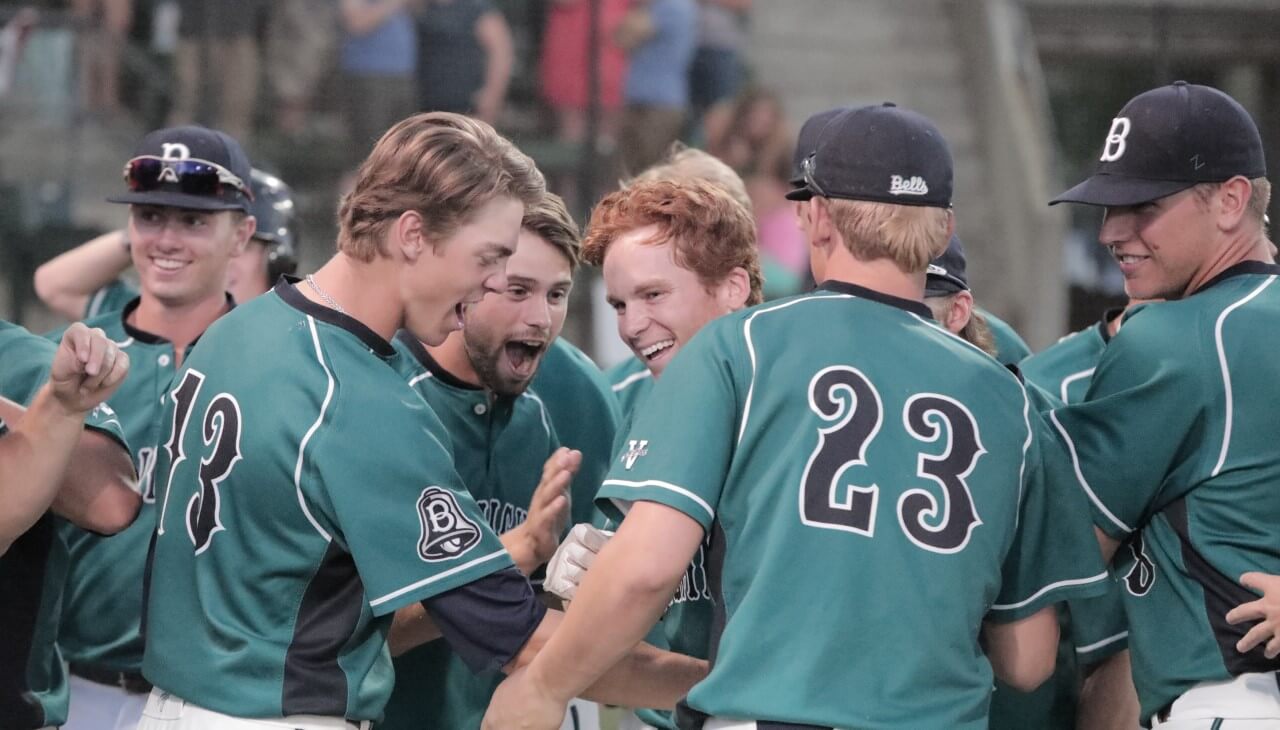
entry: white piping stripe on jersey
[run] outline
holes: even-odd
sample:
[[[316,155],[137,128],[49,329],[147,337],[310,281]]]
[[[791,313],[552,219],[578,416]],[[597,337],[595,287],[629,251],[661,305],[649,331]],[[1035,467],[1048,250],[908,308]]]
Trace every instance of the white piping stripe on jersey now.
[[[603,482],[601,487],[613,485],[632,488],[655,487],[668,490],[679,494],[693,501],[703,508],[711,519],[715,518],[714,510],[706,501],[688,489],[666,482],[657,480],[637,481],[629,481],[610,479]]]
[[[1024,442],[1019,473],[1019,487],[1017,505],[1017,509],[1015,513],[1015,531],[1017,528],[1020,520],[1022,501],[1025,491],[1026,466],[1029,449],[1033,439],[1033,433],[1029,418],[1030,406],[1030,398],[1027,393],[1025,384],[1019,382],[1024,399],[1024,425],[1027,430],[1027,436]]]
[[[135,339],[131,336],[121,341],[115,341],[116,345],[121,348],[126,348],[135,343]]]
[[[444,579],[482,563],[507,555],[505,548],[494,552],[411,584],[369,602],[370,607],[375,607],[422,587]]]
[[[408,381],[408,385],[412,387],[418,383],[426,379],[433,377],[433,373],[428,371],[420,374],[414,377]]]
[[[1068,394],[1068,388],[1070,384],[1087,377],[1091,377],[1096,372],[1096,367],[1068,375],[1062,380],[1060,387],[1060,392],[1062,403],[1069,403]]]
[[[1028,605],[1047,593],[1060,588],[1078,585],[1085,585],[1108,579],[1109,573],[1105,570],[1094,576],[1086,578],[1071,579],[1060,581],[1044,586],[1029,597],[1016,603],[1008,604],[993,604],[991,610],[1005,610],[1016,609]]]
[[[771,307],[760,309],[748,316],[743,325],[743,331],[751,365],[751,378],[743,409],[742,418],[736,444],[740,444],[747,426],[754,390],[757,363],[754,347],[750,332],[751,325],[755,318],[763,314],[786,308],[800,303],[833,299],[851,299],[857,297],[847,294],[834,294],[830,295],[808,296],[788,301]]]
[[[531,391],[526,390],[520,396],[532,399],[538,405],[541,417],[542,423],[549,439],[551,435],[551,427],[548,419],[548,415],[544,403],[541,398]]]
[[[1103,647],[1114,643],[1128,637],[1129,633],[1127,630],[1089,645],[1075,648],[1076,653],[1082,655],[1096,650]]]
[[[615,384],[611,384],[611,389],[615,394],[621,391],[641,380],[652,377],[652,372],[646,368],[645,370],[632,374]]]
[[[1063,437],[1068,448],[1078,482],[1090,499],[1098,508],[1107,517],[1118,527],[1126,533],[1130,533],[1134,530],[1115,516],[1099,498],[1088,483],[1083,474],[1075,444],[1059,420],[1055,411],[1050,411],[1050,418],[1059,432]]]
[[[99,314],[107,292],[107,287],[102,287],[96,291],[90,300],[87,309],[84,319],[90,319],[95,317]]]
[[[1218,476],[1227,458],[1231,437],[1233,413],[1233,394],[1222,336],[1223,326],[1227,317],[1235,310],[1252,300],[1276,280],[1277,276],[1271,276],[1258,287],[1248,295],[1225,309],[1218,317],[1215,328],[1215,342],[1225,390],[1225,423],[1223,441],[1218,461],[1212,471],[1211,476]]]
[[[317,419],[304,436],[300,444],[299,448],[294,477],[296,494],[302,511],[315,530],[322,536],[327,543],[332,541],[332,537],[316,520],[311,513],[306,503],[300,484],[306,446],[323,422],[334,391],[334,380],[332,375],[324,361],[314,318],[308,314],[307,320],[315,348],[316,359],[326,374],[328,380],[327,391]]]

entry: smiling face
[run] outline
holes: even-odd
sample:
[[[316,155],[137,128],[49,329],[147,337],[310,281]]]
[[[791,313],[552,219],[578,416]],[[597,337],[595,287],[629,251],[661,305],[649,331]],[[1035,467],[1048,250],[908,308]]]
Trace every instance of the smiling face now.
[[[1211,216],[1207,215],[1193,190],[1189,189],[1142,205],[1108,208],[1099,236],[1099,242],[1110,250],[1124,276],[1126,293],[1132,299],[1177,299],[1185,295],[1191,283],[1205,266],[1210,264],[1206,249],[1216,233]]]
[[[469,221],[407,263],[401,270],[400,287],[405,309],[404,326],[421,341],[432,346],[442,344],[450,332],[463,328],[463,307],[479,302],[487,292],[503,291],[506,287],[504,273],[507,262],[515,250],[524,206],[517,198],[496,197],[477,209]]]
[[[660,230],[653,225],[632,230],[618,237],[609,247],[602,265],[608,301],[617,314],[619,336],[657,378],[680,348],[685,344],[710,320],[734,310],[727,282],[708,288],[693,271],[680,266],[673,259],[671,243],[649,243]]]
[[[479,303],[466,307],[463,336],[467,355],[482,385],[499,395],[514,396],[523,392],[532,380],[549,345],[560,333],[566,317],[569,293],[572,286],[572,271],[570,261],[562,252],[539,236],[526,229],[521,231],[516,252],[507,263],[505,291],[487,294]]]
[[[229,261],[242,251],[253,231],[254,219],[228,211],[205,211],[148,205],[134,205],[130,207],[129,234],[131,256],[144,294],[169,307],[182,307],[213,297],[221,296],[226,284]]]

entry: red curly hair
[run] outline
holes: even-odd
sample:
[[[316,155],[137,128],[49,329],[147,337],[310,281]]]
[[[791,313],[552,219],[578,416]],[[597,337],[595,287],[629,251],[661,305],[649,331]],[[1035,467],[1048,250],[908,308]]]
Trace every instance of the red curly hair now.
[[[601,266],[612,243],[621,236],[636,229],[654,225],[660,230],[648,243],[656,245],[668,242],[672,244],[674,261],[680,266],[696,274],[705,286],[711,287],[724,280],[734,268],[741,267],[747,272],[751,289],[746,304],[750,306],[763,302],[763,278],[760,265],[755,222],[749,211],[719,186],[699,179],[639,181],[607,196],[594,208],[582,246],[582,259],[596,266]]]

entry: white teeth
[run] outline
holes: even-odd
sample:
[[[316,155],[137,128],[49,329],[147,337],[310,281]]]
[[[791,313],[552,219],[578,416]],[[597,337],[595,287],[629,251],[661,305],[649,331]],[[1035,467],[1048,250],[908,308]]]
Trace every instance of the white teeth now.
[[[186,262],[178,260],[165,258],[153,258],[153,262],[158,268],[171,271],[179,269],[186,265]]]
[[[1142,260],[1147,257],[1132,255],[1117,255],[1116,257],[1119,262],[1124,264],[1135,263]]]
[[[673,339],[669,339],[661,341],[642,349],[641,352],[642,356],[649,357],[662,350],[674,346],[675,343]]]

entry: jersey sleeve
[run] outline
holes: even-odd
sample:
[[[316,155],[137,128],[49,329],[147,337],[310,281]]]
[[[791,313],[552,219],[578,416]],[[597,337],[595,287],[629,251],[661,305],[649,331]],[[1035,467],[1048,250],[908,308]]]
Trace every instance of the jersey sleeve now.
[[[1027,452],[1017,527],[1013,543],[1002,567],[1003,579],[998,598],[991,608],[987,619],[999,622],[1011,622],[1027,617],[1045,607],[1066,599],[1097,596],[1105,592],[1108,575],[1103,564],[1083,494],[1053,476],[1068,467],[1062,448],[1052,437],[1042,416],[1033,412],[1028,415],[1032,428],[1032,440]]]
[[[0,395],[24,406],[28,405],[48,376],[57,346],[52,342],[29,332],[21,327],[4,323],[0,327]]]
[[[1123,606],[1122,588],[1114,576],[1109,576],[1106,593],[1099,597],[1068,600],[1071,625],[1071,639],[1079,664],[1092,665],[1128,648],[1128,625]]]
[[[354,559],[373,614],[383,615],[514,565],[455,471],[450,453],[437,434],[444,428],[425,405],[390,397],[355,403],[340,397],[334,420],[317,446],[314,463],[324,495],[317,502]]]
[[[1055,410],[1050,416],[1070,455],[1072,479],[1087,495],[1095,523],[1111,537],[1123,540],[1164,505],[1177,499],[1195,483],[1188,473],[1194,472],[1203,453],[1204,408],[1209,399],[1196,369],[1201,368],[1200,354],[1185,350],[1186,337],[1166,337],[1156,312],[1133,316],[1104,351],[1084,401]],[[1180,474],[1189,478],[1166,480],[1166,476]]]
[[[655,501],[681,511],[710,530],[733,453],[739,419],[738,397],[733,375],[732,346],[721,321],[708,326],[678,353],[637,413],[595,501],[607,517],[619,522],[633,501]]]

